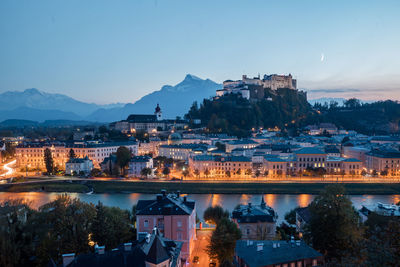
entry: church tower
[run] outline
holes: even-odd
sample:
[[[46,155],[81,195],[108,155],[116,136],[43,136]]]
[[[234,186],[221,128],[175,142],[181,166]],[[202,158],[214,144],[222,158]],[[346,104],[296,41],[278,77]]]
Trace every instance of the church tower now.
[[[162,120],[162,112],[160,106],[159,108],[159,104],[156,105],[158,106],[156,106],[154,114],[156,115],[156,118],[158,121]]]

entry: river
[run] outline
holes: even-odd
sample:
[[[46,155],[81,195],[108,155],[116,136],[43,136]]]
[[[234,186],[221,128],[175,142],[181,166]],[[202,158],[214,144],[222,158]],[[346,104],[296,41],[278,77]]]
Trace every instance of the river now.
[[[206,208],[213,205],[220,205],[231,212],[237,204],[250,202],[254,204],[260,204],[262,195],[238,194],[190,194],[187,199],[196,201],[197,214],[201,217]],[[68,195],[79,198],[83,201],[95,204],[100,201],[105,205],[110,206],[117,206],[123,209],[131,209],[132,205],[136,204],[139,199],[151,199],[155,198],[155,194],[141,194],[137,193],[125,194],[94,194],[68,193]],[[279,224],[284,218],[285,213],[298,206],[302,207],[306,206],[314,199],[315,195],[305,194],[293,195],[295,194],[264,194],[264,201],[277,212]],[[0,202],[10,199],[22,199],[30,203],[33,208],[37,208],[44,204],[53,200],[62,193],[29,192],[19,193],[0,192]],[[400,195],[350,195],[350,199],[357,210],[363,205],[370,205],[378,202],[391,204],[400,202]]]

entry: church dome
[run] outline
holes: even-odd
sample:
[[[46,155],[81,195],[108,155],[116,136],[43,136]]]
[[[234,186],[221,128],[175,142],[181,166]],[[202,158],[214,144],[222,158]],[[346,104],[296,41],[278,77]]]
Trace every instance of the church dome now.
[[[170,134],[168,138],[168,140],[175,141],[181,140],[182,138],[181,134],[180,134],[176,132],[171,134]]]
[[[168,144],[180,144],[182,140],[182,138],[181,134],[177,133],[177,132],[170,134],[168,138]]]

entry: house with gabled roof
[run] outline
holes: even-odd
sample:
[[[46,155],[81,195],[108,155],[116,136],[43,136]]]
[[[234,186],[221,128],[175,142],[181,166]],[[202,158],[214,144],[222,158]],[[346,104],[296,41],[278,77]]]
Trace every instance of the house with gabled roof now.
[[[269,206],[265,202],[263,196],[260,205],[252,205],[252,203],[248,203],[247,205],[238,205],[232,213],[232,218],[234,222],[238,225],[242,233],[242,239],[246,239],[269,240],[275,238],[276,226],[277,215],[275,211]]]
[[[150,233],[155,226],[166,238],[168,238],[183,243],[182,248],[181,257],[184,261],[189,259],[194,247],[194,240],[196,240],[196,213],[195,202],[188,200],[186,196],[181,197],[179,192],[175,194],[168,194],[163,189],[162,194],[158,194],[154,200],[139,200],[136,207],[137,228],[138,236],[139,237],[141,233]]]

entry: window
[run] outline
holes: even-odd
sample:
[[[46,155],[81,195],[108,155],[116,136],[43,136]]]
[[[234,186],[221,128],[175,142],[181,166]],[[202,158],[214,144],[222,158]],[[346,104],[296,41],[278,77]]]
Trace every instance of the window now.
[[[177,222],[177,227],[182,227],[182,223],[179,219]]]
[[[149,221],[147,220],[144,221],[144,226],[145,228],[149,227]]]
[[[246,234],[249,235],[250,233],[250,228],[247,228],[246,230]]]

